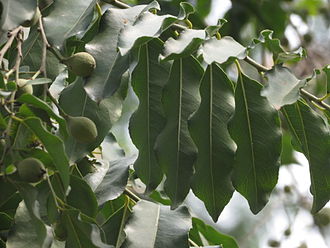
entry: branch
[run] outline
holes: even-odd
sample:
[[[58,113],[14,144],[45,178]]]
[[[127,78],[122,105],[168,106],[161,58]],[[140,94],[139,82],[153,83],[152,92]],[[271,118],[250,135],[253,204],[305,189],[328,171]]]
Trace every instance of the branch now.
[[[306,99],[312,102],[329,111],[330,111],[330,105],[329,105],[323,101],[323,98],[319,98],[309,92],[304,89],[301,88],[300,90],[300,94]],[[266,72],[270,70],[270,69],[260,64],[251,58],[247,56],[244,60],[251,65],[255,67],[258,71],[262,72]]]
[[[0,63],[2,66],[2,62],[5,54],[11,46],[15,38],[20,32],[22,30],[22,26],[18,26],[18,27],[8,33],[8,36],[9,38],[6,43],[0,51]]]

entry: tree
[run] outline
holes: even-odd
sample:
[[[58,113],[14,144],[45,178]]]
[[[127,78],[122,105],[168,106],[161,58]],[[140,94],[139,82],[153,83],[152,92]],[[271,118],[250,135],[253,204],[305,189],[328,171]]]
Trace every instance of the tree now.
[[[197,14],[190,3],[178,1],[160,1],[164,6],[163,11],[156,1],[146,4],[137,1],[131,6],[115,0],[103,1],[89,0],[71,1],[1,0],[0,101],[0,123],[1,135],[0,158],[0,247],[95,247],[159,248],[168,247],[212,247],[235,248],[239,244],[231,237],[221,233],[198,218],[191,216],[189,209],[183,202],[191,189],[203,203],[215,223],[236,190],[246,199],[253,214],[257,214],[264,208],[277,183],[280,165],[293,162],[293,150],[301,151],[309,161],[313,203],[310,209],[314,215],[321,210],[330,199],[330,145],[328,92],[319,98],[324,89],[306,89],[307,83],[330,74],[327,66],[299,80],[289,67],[305,58],[306,50],[287,51],[273,35],[273,29],[285,43],[283,35],[288,17],[283,8],[272,1],[233,1],[233,6],[226,15],[229,23],[222,19],[215,25],[205,26],[204,20],[211,8],[210,1],[197,1]],[[249,46],[241,35],[244,25],[255,17],[258,21],[254,31],[261,33]],[[261,64],[250,57],[256,54],[272,55],[273,67]],[[317,226],[327,225],[325,210],[315,218]],[[299,11],[309,5],[294,6],[286,1],[279,1]],[[274,239],[269,245],[275,247],[281,245]],[[270,14],[276,16],[278,22],[272,22]],[[256,15],[247,14],[242,6]],[[287,185],[286,192],[293,190]],[[178,13],[175,6],[181,6]]]

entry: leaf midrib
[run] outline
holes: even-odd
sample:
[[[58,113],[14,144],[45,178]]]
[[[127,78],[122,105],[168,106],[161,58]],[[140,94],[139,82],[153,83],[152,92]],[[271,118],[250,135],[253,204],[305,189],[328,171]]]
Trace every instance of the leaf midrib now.
[[[239,75],[241,76],[239,76],[242,89],[242,92],[244,101],[244,105],[246,114],[248,129],[250,143],[252,164],[252,168],[254,180],[253,179],[255,191],[256,198],[255,196],[255,206],[257,206],[258,196],[258,190],[256,181],[257,179],[256,172],[255,157],[253,144],[252,127],[251,129],[250,117],[249,112],[248,103],[245,90],[243,81],[242,74]]]

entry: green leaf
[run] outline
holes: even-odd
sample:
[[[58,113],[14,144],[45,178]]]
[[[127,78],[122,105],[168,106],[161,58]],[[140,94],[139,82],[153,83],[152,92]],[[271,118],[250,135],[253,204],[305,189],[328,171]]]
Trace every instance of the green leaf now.
[[[194,141],[198,149],[198,153],[192,187],[195,195],[203,201],[209,213],[215,222],[216,222],[220,214],[231,198],[234,190],[231,184],[231,177],[232,167],[236,146],[231,138],[227,129],[227,124],[231,116],[234,112],[234,96],[232,84],[223,70],[218,65],[214,64],[209,65],[201,81],[201,86],[200,90],[201,96],[201,105],[189,121],[189,130]]]
[[[125,228],[125,232],[127,236],[126,240],[122,248],[152,248],[173,247],[188,248],[188,233],[191,226],[191,222],[190,215],[186,207],[182,206],[175,210],[170,210],[171,207],[159,205],[148,201],[140,200],[133,208],[133,213],[128,223]]]
[[[227,235],[225,235],[219,232],[212,227],[208,225],[207,225],[201,220],[197,218],[192,218],[192,221],[193,227],[190,232],[190,235],[193,234],[195,235],[191,237],[194,241],[194,236],[199,234],[199,233],[207,240],[210,245],[223,245],[220,247],[227,248],[238,248],[238,245],[235,240],[231,237]]]
[[[7,190],[2,190],[0,196],[0,210],[2,210],[2,208],[16,193],[17,189],[4,178],[6,177],[0,176],[0,189],[5,189]]]
[[[300,48],[297,50],[292,52],[288,52],[284,50],[280,43],[280,40],[272,37],[273,33],[273,31],[269,30],[264,30],[260,33],[260,37],[258,39],[254,39],[252,44],[248,47],[253,49],[256,45],[261,44],[265,47],[271,52],[273,53],[273,59],[275,64],[278,64],[290,62],[297,62],[306,57],[306,52],[304,49]]]
[[[1,16],[0,23],[1,31],[4,32],[11,30],[17,27],[25,21],[27,21],[31,20],[34,14],[37,7],[37,1],[35,0],[23,0],[25,1],[17,0],[2,0],[1,3]]]
[[[68,135],[66,127],[66,122],[63,117],[62,117],[55,113],[51,107],[45,102],[38,98],[30,94],[24,94],[16,100],[22,103],[26,103],[38,108],[45,110],[48,114],[48,115],[54,119],[59,123],[61,134],[65,137]]]
[[[281,149],[281,136],[280,123],[278,113],[268,102],[266,98],[260,95],[262,85],[255,81],[240,73],[235,92],[235,103],[236,107],[234,115],[229,123],[229,130],[233,140],[237,143],[237,148],[232,179],[235,189],[243,195],[248,200],[251,211],[255,214],[259,212],[265,205],[271,192],[277,183],[279,166],[279,160]]]
[[[59,172],[63,185],[64,189],[67,189],[69,182],[69,162],[67,158],[62,140],[57,137],[44,128],[39,118],[34,117],[30,117],[23,120],[22,123],[26,125],[38,138],[42,143],[50,155],[56,168]]]
[[[76,176],[72,175],[71,174],[70,181],[70,185],[71,189],[67,197],[67,203],[71,206],[77,209],[78,209],[84,214],[93,218],[96,217],[98,206],[96,198],[93,192],[88,184],[82,179]]]
[[[115,100],[115,96],[112,98],[105,99],[98,104],[89,98],[85,91],[83,87],[83,81],[81,78],[77,78],[77,80],[64,89],[61,93],[59,101],[60,105],[67,114],[71,116],[83,116],[87,117],[93,121],[97,127],[98,135],[96,139],[93,143],[87,144],[80,143],[75,140],[71,135],[65,141],[65,146],[70,162],[74,162],[80,159],[100,145],[104,138],[108,133],[110,129],[113,122],[112,119],[116,113],[117,107],[116,105],[111,107],[107,103]]]
[[[214,37],[206,41],[205,42],[202,47],[201,50],[202,55],[204,60],[207,64],[211,64],[214,62],[221,64],[225,62],[230,59],[237,58],[242,59],[246,56],[245,52],[247,48],[244,47],[236,41],[231,37],[227,36],[225,36],[219,40],[215,38]]]
[[[96,60],[96,67],[90,77],[88,77],[84,86],[89,96],[95,101],[99,101],[108,96],[113,95],[120,85],[122,74],[129,68],[128,60],[128,56],[121,56],[117,48],[118,38],[120,32],[125,25],[126,24],[133,23],[141,11],[145,9],[147,5],[141,5],[126,9],[121,9],[109,8],[103,15],[100,24],[99,33],[94,36],[93,40],[86,44],[86,51],[90,53]]]
[[[291,104],[297,101],[299,97],[300,88],[304,87],[306,83],[306,80],[300,80],[295,77],[288,68],[280,66],[275,66],[273,69],[266,73],[268,80],[267,84],[263,90],[261,91],[261,95],[266,97],[270,103],[277,109],[280,109],[283,105]]]
[[[111,161],[108,163],[104,163],[104,167],[98,168],[98,172],[86,176],[86,180],[89,184],[93,190],[97,199],[99,205],[103,205],[106,201],[115,199],[122,194],[126,187],[129,175],[129,166],[133,164],[136,159],[136,156],[129,156],[131,157],[126,157],[119,159]]]
[[[85,221],[81,218],[81,214],[76,210],[63,210],[62,213],[61,220],[67,232],[68,236],[66,243],[66,247],[75,248],[81,248],[85,247],[92,248],[113,248],[113,246],[108,245],[104,243],[101,238],[100,230],[95,224],[91,224]]]
[[[167,120],[166,126],[160,134],[157,140],[155,149],[156,149],[158,160],[166,176],[165,187],[165,191],[172,201],[172,207],[176,207],[181,204],[189,191],[190,187],[190,182],[193,172],[193,166],[197,154],[197,150],[189,134],[187,120],[192,113],[197,110],[200,102],[199,89],[199,82],[202,76],[203,71],[199,63],[192,57],[187,58],[174,61],[169,79],[164,89],[162,100]]]
[[[102,228],[104,232],[106,235],[107,243],[111,244],[112,245],[116,245],[116,247],[120,247],[124,241],[125,237],[123,231],[126,222],[131,213],[131,211],[129,207],[129,202],[130,200],[126,197],[125,196],[125,201],[123,205],[118,209],[116,209],[112,215],[102,224]],[[107,203],[111,209],[115,207],[112,205],[112,201],[108,202],[110,203]]]
[[[43,18],[43,21],[47,38],[52,45],[58,48],[62,48],[63,44],[65,40],[75,35],[82,37],[84,33],[90,24],[92,20],[93,16],[94,8],[96,0],[73,1],[60,0],[56,0],[52,6],[52,10],[49,15]]]
[[[197,0],[197,6],[196,8],[199,15],[200,16],[203,18],[204,18],[210,13],[212,1],[206,0]]]
[[[37,24],[30,29],[29,35],[22,45],[22,65],[28,66],[31,71],[35,71],[39,70],[41,64],[42,56],[42,52],[41,54],[43,43],[42,38],[40,33],[38,30]],[[55,79],[65,66],[58,61],[54,54],[47,50],[47,55],[46,66],[47,76],[52,79]],[[16,61],[14,56],[11,60],[13,64]]]
[[[182,31],[177,39],[170,38],[165,42],[164,47],[164,54],[161,58],[166,61],[169,60],[177,59],[188,56],[197,50],[197,49],[204,40],[206,38],[206,34],[205,30],[198,30],[189,29]]]
[[[49,247],[51,244],[51,233],[47,230],[48,228],[43,222],[31,214],[31,213],[28,209],[27,204],[23,200],[19,205],[16,211],[15,220],[14,224],[11,229],[6,243],[6,248],[26,248],[27,246],[32,247]],[[27,197],[34,197],[36,196],[30,192]],[[31,204],[38,204],[34,198]]]
[[[13,219],[7,214],[2,212],[0,212],[0,231],[8,230],[11,227]]]
[[[163,111],[161,101],[162,91],[169,74],[169,63],[159,64],[158,59],[159,55],[162,50],[163,43],[159,39],[154,39],[141,47],[139,50],[138,62],[132,74],[132,86],[139,99],[139,106],[137,110],[133,115],[130,121],[130,132],[133,143],[139,151],[139,155],[134,164],[134,168],[138,176],[146,186],[146,192],[150,192],[156,188],[163,178],[163,174],[157,161],[154,149],[154,145],[157,137],[165,125],[165,120],[162,113]]]
[[[309,162],[311,183],[311,192],[314,198],[313,201],[312,212],[315,213],[321,209],[330,199],[330,181],[329,183],[330,171],[329,164],[330,134],[329,127],[326,121],[306,104],[302,101],[298,101],[297,103],[283,107],[282,112],[285,116],[292,135],[297,144],[305,155]]]

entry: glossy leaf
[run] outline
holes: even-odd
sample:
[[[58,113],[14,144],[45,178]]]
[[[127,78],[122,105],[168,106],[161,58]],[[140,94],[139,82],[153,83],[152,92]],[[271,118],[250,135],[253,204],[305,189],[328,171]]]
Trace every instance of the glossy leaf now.
[[[66,39],[70,38],[72,36],[77,35],[81,36],[85,32],[91,21],[93,17],[94,7],[97,0],[72,1],[60,0],[56,0],[52,6],[52,10],[49,15],[43,18],[43,21],[47,38],[52,45],[61,49]]]
[[[67,197],[67,203],[77,209],[78,209],[84,214],[94,218],[97,214],[98,206],[96,198],[92,190],[88,184],[82,179],[76,176],[72,175],[71,174],[70,181],[70,191]]]
[[[280,43],[280,40],[272,37],[273,33],[273,31],[269,30],[264,30],[260,33],[260,37],[258,39],[254,39],[252,44],[249,48],[254,48],[257,44],[261,44],[266,47],[269,51],[273,53],[273,59],[275,64],[279,64],[289,62],[297,62],[306,57],[306,52],[304,49],[300,48],[297,50],[292,52],[288,52],[284,50]]]
[[[90,185],[94,192],[97,199],[99,205],[103,205],[106,201],[115,199],[123,193],[127,184],[129,173],[129,166],[133,164],[136,159],[136,156],[132,156],[130,157],[125,157],[115,160],[106,163],[104,168],[99,169],[96,173],[87,176],[86,180]]]
[[[208,225],[207,225],[201,220],[197,218],[192,218],[192,221],[193,227],[190,231],[190,237],[194,240],[200,236],[200,234],[207,240],[210,245],[222,245],[223,248],[240,248],[235,240],[235,239],[227,235],[221,233],[216,230],[212,227]]]
[[[277,182],[279,166],[279,161],[281,149],[281,134],[279,118],[277,111],[269,104],[266,98],[261,96],[260,93],[262,86],[257,82],[240,73],[235,92],[235,113],[229,124],[229,130],[231,135],[237,146],[237,148],[232,179],[235,189],[243,195],[248,201],[252,212],[256,214],[264,207],[268,200],[269,195],[275,186]]]
[[[162,42],[158,39],[154,39],[139,49],[139,55],[138,62],[132,74],[132,86],[139,99],[139,107],[130,120],[130,132],[133,143],[139,149],[139,155],[134,164],[134,168],[138,176],[147,187],[146,192],[150,192],[156,188],[162,179],[163,174],[157,162],[154,147],[155,142],[158,135],[161,131],[165,124],[165,120],[162,113],[163,112],[161,102],[162,91],[169,74],[169,66],[167,63],[159,64],[158,59],[159,55],[162,50],[163,46]]]
[[[188,3],[181,3],[180,5],[181,9],[178,17],[170,15],[156,15],[148,11],[142,13],[136,21],[136,22],[126,25],[122,31],[119,37],[118,47],[122,55],[126,54],[133,48],[143,44],[154,38],[158,37],[177,20],[182,20],[189,14],[194,11],[192,6]],[[150,4],[150,8],[159,9],[158,3],[154,1]]]
[[[32,247],[49,247],[51,243],[51,233],[47,231],[47,227],[43,224],[41,220],[31,215],[31,214],[23,200],[19,205],[16,211],[14,224],[11,229],[6,243],[6,248],[26,248],[27,246]],[[29,197],[33,197],[33,194],[29,194]],[[33,203],[36,204],[36,202]]]
[[[157,153],[158,160],[166,175],[165,188],[166,193],[172,201],[172,207],[175,208],[182,203],[189,191],[191,178],[193,173],[193,165],[196,159],[197,150],[189,134],[187,121],[191,114],[196,111],[200,103],[199,88],[199,82],[202,76],[203,71],[199,63],[192,57],[178,60],[173,63],[169,79],[164,89],[162,100],[167,120],[166,125],[158,137],[155,148]]]
[[[37,5],[37,1],[35,0],[23,0],[25,1],[17,0],[2,0],[1,3],[1,12],[0,27],[2,32],[7,32],[5,31],[11,30],[17,27],[25,21],[27,21],[31,20],[35,12]]]
[[[309,162],[311,182],[311,192],[313,195],[314,200],[313,201],[312,212],[315,213],[321,209],[330,199],[330,184],[328,179],[330,175],[329,157],[330,141],[330,132],[328,123],[319,115],[306,104],[302,101],[298,101],[297,103],[291,105],[285,106],[282,110],[288,124],[291,133],[296,143],[305,155]]]
[[[47,112],[49,116],[56,120],[59,124],[62,135],[65,137],[68,135],[66,127],[66,122],[63,117],[60,116],[52,110],[52,108],[45,102],[38,98],[33,95],[29,94],[24,94],[16,100],[22,103],[26,103],[38,108],[39,108]]]
[[[182,31],[177,39],[170,38],[165,42],[164,47],[164,53],[162,57],[163,60],[171,60],[189,56],[194,52],[196,51],[199,46],[204,40],[206,37],[206,31],[204,30],[198,30],[188,29],[183,31]]]
[[[121,30],[126,24],[134,22],[139,13],[145,9],[146,5],[140,5],[127,9],[120,9],[110,8],[104,13],[100,22],[100,26],[98,34],[86,45],[86,51],[90,53],[96,60],[96,67],[91,75],[87,79],[84,87],[90,98],[97,102],[108,96],[113,95],[120,85],[122,75],[128,68],[128,56],[121,56],[117,49],[118,41],[118,37]]]
[[[38,138],[42,143],[48,152],[51,157],[56,168],[59,172],[63,185],[64,189],[67,189],[69,182],[69,162],[67,158],[62,140],[57,137],[44,128],[39,118],[34,117],[30,117],[23,120],[23,124],[27,126]]]
[[[75,248],[81,248],[85,247],[94,248],[112,248],[114,247],[106,244],[102,241],[101,236],[100,230],[95,224],[91,224],[83,220],[78,210],[63,210],[62,213],[61,220],[66,230],[68,237],[66,241],[66,247]]]
[[[215,222],[216,222],[220,214],[231,198],[234,190],[231,184],[231,179],[232,167],[236,146],[231,138],[227,129],[227,124],[231,116],[234,112],[234,96],[232,84],[223,70],[217,64],[210,64],[203,76],[200,89],[201,97],[201,104],[199,108],[189,120],[189,130],[194,141],[198,149],[198,154],[195,166],[195,172],[192,187],[195,195],[203,201],[209,213]]]
[[[78,79],[73,83],[71,84],[63,90],[60,97],[59,102],[61,106],[66,113],[71,116],[83,116],[87,117],[93,121],[97,127],[98,135],[96,139],[93,143],[87,144],[80,143],[75,140],[71,135],[65,141],[66,152],[68,155],[70,162],[74,162],[83,157],[89,152],[93,150],[100,144],[111,128],[113,115],[116,115],[117,105],[111,106],[107,105],[107,101],[116,101],[115,97],[106,99],[99,104],[96,103],[88,97],[83,87],[83,83],[82,79]]]
[[[127,236],[126,240],[122,248],[156,248],[173,247],[188,248],[188,233],[191,226],[191,222],[190,215],[186,207],[182,206],[173,211],[167,206],[159,205],[148,201],[140,200],[133,208],[133,212],[131,217],[125,228],[125,232]]]
[[[267,84],[263,90],[261,91],[261,95],[266,97],[268,100],[276,109],[280,109],[284,105],[291,104],[297,101],[299,97],[300,88],[304,87],[306,83],[306,80],[300,80],[296,78],[294,74],[291,73],[289,69],[281,66],[275,66],[272,70],[266,73],[268,79]]]
[[[215,38],[214,37],[206,41],[203,45],[201,49],[201,53],[205,62],[208,64],[212,64],[214,62],[221,64],[232,58],[237,58],[242,59],[246,56],[245,53],[246,48],[244,47],[236,41],[231,37],[227,36],[225,36],[219,40]]]

